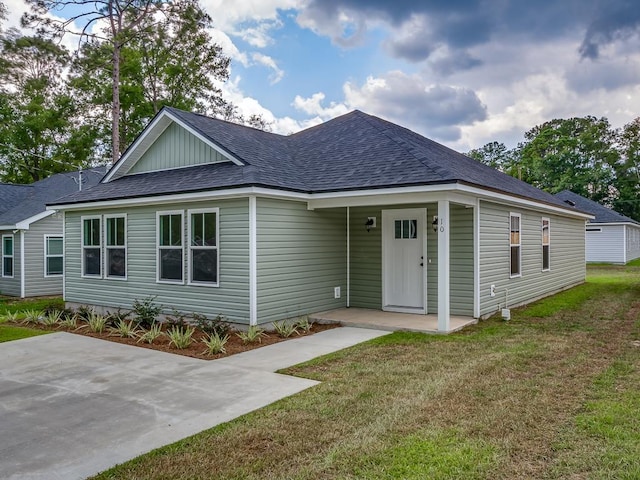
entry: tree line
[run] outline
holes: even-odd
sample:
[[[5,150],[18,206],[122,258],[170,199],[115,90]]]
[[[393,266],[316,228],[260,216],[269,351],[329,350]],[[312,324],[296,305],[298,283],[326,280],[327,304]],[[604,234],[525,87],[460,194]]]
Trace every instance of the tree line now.
[[[466,153],[471,157],[551,193],[556,193],[566,189],[598,202],[640,222],[640,117],[618,129],[612,127],[607,119],[587,116],[564,119],[555,119],[536,126],[524,134],[524,140],[511,150],[502,143],[495,141]]]
[[[23,30],[1,28],[7,10],[0,2],[0,180],[6,182],[29,183],[58,172],[117,160],[123,151],[136,137],[153,116],[165,105],[209,115],[265,129],[270,127],[261,116],[243,117],[232,103],[224,99],[219,85],[229,78],[230,61],[211,37],[212,20],[196,0],[98,0],[90,2],[83,0],[27,0],[28,11],[22,17]],[[75,49],[70,51],[60,41],[65,36],[74,39]],[[69,18],[62,20],[47,15],[52,10],[59,15],[70,12]]]

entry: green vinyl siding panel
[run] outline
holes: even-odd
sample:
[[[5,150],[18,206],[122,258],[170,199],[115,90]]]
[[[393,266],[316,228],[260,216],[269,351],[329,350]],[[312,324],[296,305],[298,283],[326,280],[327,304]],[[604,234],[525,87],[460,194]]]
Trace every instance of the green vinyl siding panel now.
[[[431,224],[437,213],[437,204],[412,204],[376,207],[355,207],[350,209],[350,306],[363,308],[382,309],[382,210],[413,208],[426,208],[427,212],[426,232],[427,254],[424,265],[427,270],[427,313],[437,313],[438,280],[437,235],[433,230]],[[450,208],[451,222],[451,233],[450,237],[451,259],[450,281],[451,289],[451,314],[473,316],[473,210],[459,205],[451,204]],[[368,217],[376,217],[377,227],[366,231],[365,224]]]
[[[50,216],[31,224],[29,230],[25,230],[25,271],[26,275],[25,280],[25,296],[62,295],[63,289],[63,283],[62,276],[45,276],[45,235],[58,236],[62,236],[63,232],[62,213],[56,213]]]
[[[200,164],[226,162],[230,160],[187,130],[176,124],[172,123],[149,148],[132,168],[126,173],[138,173],[191,166]]]
[[[257,198],[257,301],[258,323],[265,323],[310,313],[339,308],[346,306],[346,208],[308,210],[306,203],[263,198]],[[334,287],[341,287],[341,298],[334,299]]]
[[[109,308],[130,308],[135,299],[141,300],[150,296],[156,296],[155,303],[163,305],[165,313],[171,313],[173,308],[185,313],[195,312],[211,316],[225,314],[234,323],[249,324],[249,231],[248,198],[166,205],[162,206],[145,206],[97,211],[67,212],[65,219],[66,228],[65,261],[66,301],[77,303],[102,306]],[[156,282],[156,211],[184,210],[186,224],[186,209],[219,208],[219,287],[196,285],[177,285]],[[81,278],[81,216],[127,214],[127,279]],[[187,265],[185,260],[184,279],[188,278]],[[186,247],[186,227],[183,242]]]
[[[524,304],[584,282],[586,274],[585,259],[584,220],[564,217],[541,212],[496,204],[491,202],[480,201],[480,315],[485,316],[495,313],[508,302],[509,308]],[[510,247],[509,218],[510,212],[521,214],[521,277],[510,278]],[[542,271],[542,241],[541,222],[543,217],[550,219],[550,271]],[[491,284],[496,286],[496,297],[490,297]]]
[[[21,253],[20,246],[21,248],[20,239],[21,234],[20,232],[13,234],[12,229],[7,231],[0,231],[0,237],[4,235],[13,236],[13,278],[6,277],[2,277],[2,265],[0,265],[0,294],[19,297],[21,294],[21,270],[20,261]]]

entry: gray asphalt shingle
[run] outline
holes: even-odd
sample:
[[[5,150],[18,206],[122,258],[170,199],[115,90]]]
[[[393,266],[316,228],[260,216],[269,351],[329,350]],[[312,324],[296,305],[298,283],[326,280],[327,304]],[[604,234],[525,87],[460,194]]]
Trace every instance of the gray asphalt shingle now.
[[[591,223],[629,223],[640,224],[640,223],[628,217],[618,213],[604,206],[599,203],[586,198],[573,192],[568,190],[565,190],[556,194],[556,197],[563,201],[569,206],[581,211],[587,212],[595,216],[595,219],[589,221]]]
[[[457,182],[518,196],[566,208],[566,204],[555,197],[513,177],[509,176],[407,129],[357,110],[289,136],[279,135],[167,107],[167,111],[241,161],[244,165],[226,163],[206,165],[127,176],[102,184],[87,192],[78,192],[60,200],[58,204],[66,204],[249,186],[260,186],[309,193],[421,185],[445,184]]]

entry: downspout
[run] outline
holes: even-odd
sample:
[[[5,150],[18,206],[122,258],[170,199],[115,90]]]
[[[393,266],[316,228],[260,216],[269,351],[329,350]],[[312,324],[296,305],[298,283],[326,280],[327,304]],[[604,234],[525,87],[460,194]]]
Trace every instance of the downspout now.
[[[21,229],[20,234],[20,283],[21,295],[20,293],[21,298],[25,298],[25,289],[26,291],[25,284],[25,262],[24,237],[25,231]]]
[[[346,307],[349,308],[350,306],[350,225],[350,208],[348,205],[346,208],[346,250],[347,248],[346,257],[346,274],[347,278],[346,299]]]
[[[250,325],[257,325],[257,200],[255,196],[250,196],[249,199],[249,280],[249,301],[250,305],[249,310],[249,317]]]

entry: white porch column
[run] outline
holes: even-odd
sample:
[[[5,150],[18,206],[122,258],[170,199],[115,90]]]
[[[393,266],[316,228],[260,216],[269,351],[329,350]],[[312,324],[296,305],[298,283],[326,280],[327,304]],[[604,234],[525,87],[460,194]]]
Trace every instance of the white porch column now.
[[[439,200],[438,203],[438,331],[447,332],[450,330],[450,227],[449,222],[450,202],[447,200]]]

